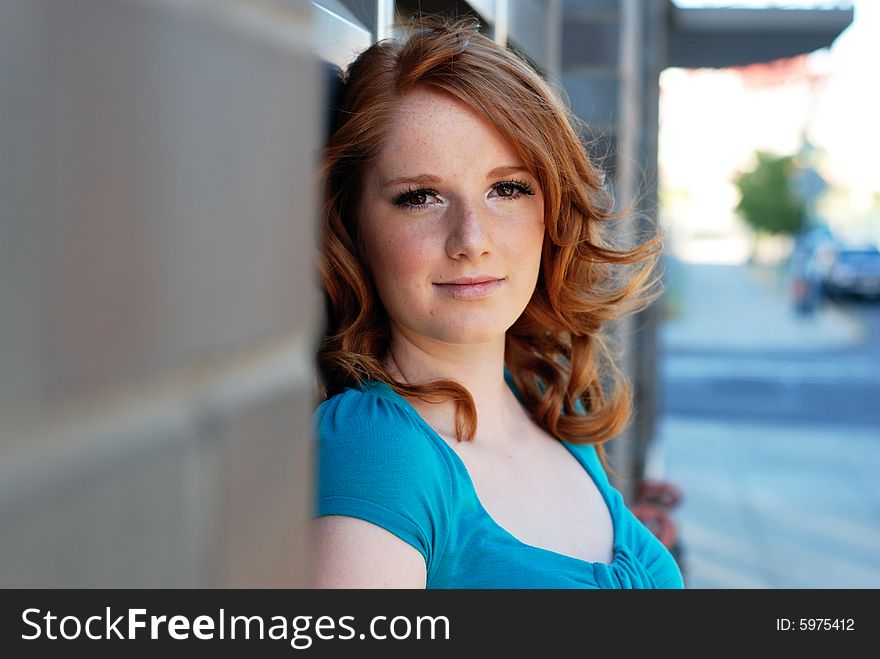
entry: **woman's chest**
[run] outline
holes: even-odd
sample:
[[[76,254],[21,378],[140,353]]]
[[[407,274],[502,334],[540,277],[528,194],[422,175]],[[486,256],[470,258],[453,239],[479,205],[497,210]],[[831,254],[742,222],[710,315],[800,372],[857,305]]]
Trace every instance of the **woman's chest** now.
[[[522,543],[590,562],[610,563],[613,556],[614,531],[609,509],[598,487],[584,467],[561,443],[545,435],[543,441],[528,441],[511,450],[500,447],[460,445],[454,447],[466,468],[479,502],[494,523]]]

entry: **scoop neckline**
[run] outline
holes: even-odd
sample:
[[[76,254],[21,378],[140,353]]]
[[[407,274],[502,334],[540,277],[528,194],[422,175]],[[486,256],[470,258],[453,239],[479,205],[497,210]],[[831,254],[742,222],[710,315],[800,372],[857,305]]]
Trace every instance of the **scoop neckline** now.
[[[608,564],[601,561],[590,561],[542,547],[524,542],[496,521],[485,507],[480,499],[470,474],[462,459],[419,413],[406,398],[396,392],[386,382],[371,380],[367,384],[374,389],[378,388],[380,394],[402,407],[415,421],[427,431],[435,442],[439,443],[463,473],[470,492],[480,511],[496,529],[519,546],[593,567],[609,568],[619,562],[621,550],[619,542],[618,527],[609,498],[592,469],[582,457],[574,451],[570,443],[557,437],[552,438],[561,443],[578,462],[592,480],[607,508],[612,525],[612,559]],[[521,403],[519,395],[511,381],[505,378],[508,385]]]

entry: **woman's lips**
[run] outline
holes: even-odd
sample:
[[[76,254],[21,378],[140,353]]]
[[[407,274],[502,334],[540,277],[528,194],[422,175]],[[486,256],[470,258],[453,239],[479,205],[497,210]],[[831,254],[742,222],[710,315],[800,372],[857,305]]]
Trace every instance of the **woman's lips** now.
[[[505,280],[502,278],[470,283],[435,283],[434,285],[442,292],[458,300],[470,301],[486,298],[503,285]]]

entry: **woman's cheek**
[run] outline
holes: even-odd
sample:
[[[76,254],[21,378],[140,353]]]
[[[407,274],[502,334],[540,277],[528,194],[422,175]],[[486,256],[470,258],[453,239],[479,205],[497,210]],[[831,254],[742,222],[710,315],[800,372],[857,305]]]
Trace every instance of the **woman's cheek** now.
[[[416,232],[408,232],[391,238],[388,242],[384,266],[396,271],[398,275],[406,274],[410,275],[426,268],[437,259],[435,241],[431,237],[427,237]]]

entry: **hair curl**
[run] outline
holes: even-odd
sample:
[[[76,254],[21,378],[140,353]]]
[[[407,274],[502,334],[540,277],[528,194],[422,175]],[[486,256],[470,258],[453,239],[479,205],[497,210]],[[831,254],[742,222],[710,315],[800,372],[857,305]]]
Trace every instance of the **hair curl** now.
[[[479,33],[474,21],[421,21],[401,40],[384,40],[368,48],[348,67],[337,102],[334,130],[324,149],[321,170],[322,194],[320,273],[326,305],[326,326],[317,357],[323,397],[329,397],[364,380],[382,380],[398,393],[431,402],[455,401],[457,439],[472,440],[478,423],[473,398],[463,386],[449,379],[415,385],[397,381],[383,365],[390,341],[388,318],[361,253],[357,214],[363,171],[378,155],[396,106],[405,94],[420,86],[442,91],[488,119],[515,150],[539,182],[545,199],[545,233],[537,286],[525,310],[506,333],[505,361],[524,403],[537,424],[551,434],[574,443],[594,443],[605,465],[603,444],[621,431],[630,417],[632,395],[628,383],[615,363],[615,354],[602,327],[624,314],[643,308],[660,293],[655,267],[661,246],[659,234],[631,249],[613,245],[609,237],[616,216],[601,171],[591,163],[578,134],[579,122],[552,89],[526,62]]]

